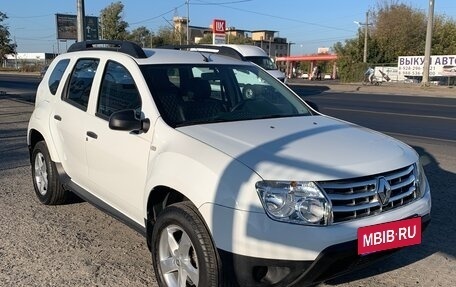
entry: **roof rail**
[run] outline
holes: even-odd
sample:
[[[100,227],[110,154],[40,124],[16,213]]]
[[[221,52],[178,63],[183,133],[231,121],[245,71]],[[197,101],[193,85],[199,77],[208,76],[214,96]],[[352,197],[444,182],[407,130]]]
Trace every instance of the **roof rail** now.
[[[124,53],[129,55],[135,58],[147,58],[147,57],[144,51],[140,46],[133,42],[128,41],[112,40],[89,40],[87,41],[83,41],[72,44],[68,50],[68,52],[84,51],[91,50],[103,50],[116,51]]]
[[[245,61],[247,61],[243,55],[236,50],[230,47],[224,46],[210,45],[190,44],[188,45],[168,45],[160,47],[161,48],[180,50],[197,51],[202,52],[213,53],[230,57],[240,60]]]

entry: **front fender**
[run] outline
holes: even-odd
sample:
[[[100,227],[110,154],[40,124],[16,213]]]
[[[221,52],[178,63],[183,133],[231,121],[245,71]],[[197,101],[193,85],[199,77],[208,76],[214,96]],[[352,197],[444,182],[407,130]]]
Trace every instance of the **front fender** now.
[[[190,137],[176,130],[171,130],[167,136],[161,137],[168,139],[157,147],[156,155],[151,155],[146,185],[145,204],[148,202],[149,192],[158,186],[165,186],[173,189],[181,193],[195,204],[198,208],[205,203],[211,203],[235,209],[264,212],[255,188],[255,182],[262,180],[254,171],[237,160],[218,150],[196,139]],[[156,129],[157,137],[160,137],[160,130]],[[148,210],[145,205],[144,211]]]

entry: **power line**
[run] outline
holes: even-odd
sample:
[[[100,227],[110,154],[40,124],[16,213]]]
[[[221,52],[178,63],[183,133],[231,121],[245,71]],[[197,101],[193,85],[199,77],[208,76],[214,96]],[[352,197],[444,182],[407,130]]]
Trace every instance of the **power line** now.
[[[297,19],[290,18],[264,13],[234,7],[228,6],[221,3],[213,3],[205,1],[199,0],[197,1],[205,3],[208,5],[213,5],[222,7],[239,11],[258,15],[263,16],[289,21],[313,26],[320,27],[328,29],[343,31],[348,32],[353,32],[350,30],[336,27],[324,25],[316,23],[308,22]]]
[[[184,3],[176,7],[159,15],[149,18],[135,22],[129,24],[131,25],[134,25],[147,22],[163,17],[163,16],[172,12],[174,12],[175,9],[180,8],[186,5],[186,3]]]
[[[42,18],[50,16],[54,16],[55,14],[38,15],[32,16],[11,16],[11,14],[7,16],[9,17],[7,18],[12,19],[23,19],[38,18]]]

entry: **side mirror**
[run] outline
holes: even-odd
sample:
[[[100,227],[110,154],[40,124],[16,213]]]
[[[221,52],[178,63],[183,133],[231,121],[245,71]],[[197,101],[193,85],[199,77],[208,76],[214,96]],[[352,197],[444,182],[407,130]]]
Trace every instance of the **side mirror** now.
[[[314,110],[318,112],[320,112],[318,107],[316,103],[315,105],[315,103],[311,101],[305,100],[306,104],[312,108]]]
[[[129,131],[143,131],[145,134],[149,130],[150,126],[150,122],[148,118],[143,120],[136,118],[135,110],[130,109],[128,110],[122,110],[112,113],[109,119],[109,128],[114,130]]]

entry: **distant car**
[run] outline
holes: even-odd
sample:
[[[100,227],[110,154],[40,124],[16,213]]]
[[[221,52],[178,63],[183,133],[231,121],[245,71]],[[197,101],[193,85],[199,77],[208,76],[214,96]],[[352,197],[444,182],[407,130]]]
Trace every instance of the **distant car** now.
[[[300,78],[307,79],[309,79],[309,74],[308,73],[304,73],[302,74],[301,74]]]
[[[418,83],[418,80],[417,79],[409,78],[406,77],[403,82],[406,83]]]
[[[455,73],[456,71],[456,66],[444,66],[443,69],[444,72]]]

